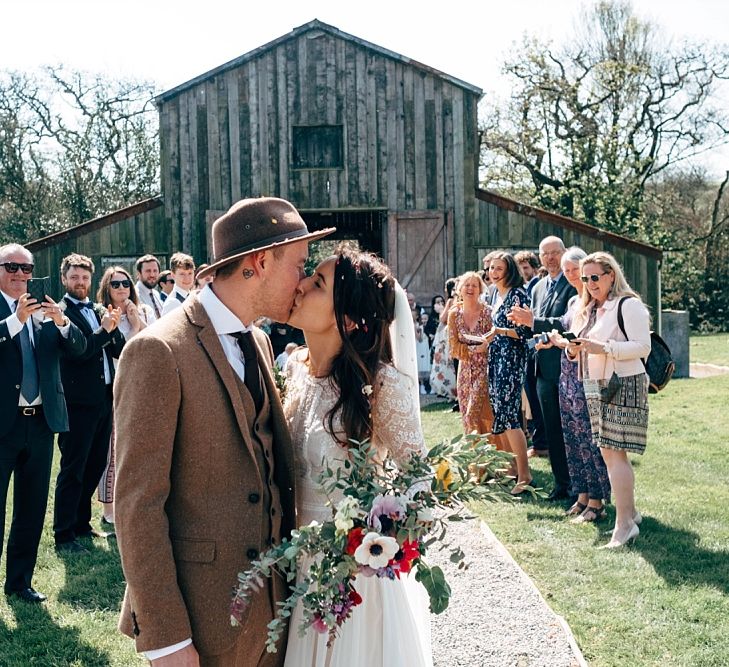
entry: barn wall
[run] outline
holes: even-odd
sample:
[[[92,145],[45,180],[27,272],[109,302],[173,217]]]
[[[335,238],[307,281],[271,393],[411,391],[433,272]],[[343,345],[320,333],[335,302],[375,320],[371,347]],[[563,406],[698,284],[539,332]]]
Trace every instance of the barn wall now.
[[[566,227],[555,221],[543,220],[536,216],[500,207],[496,204],[477,199],[477,221],[473,243],[476,259],[469,264],[459,267],[459,271],[480,266],[482,256],[493,250],[502,249],[512,251],[524,249],[536,251],[542,238],[551,235],[561,237],[567,247],[575,245],[589,253],[601,250],[613,254],[623,268],[629,284],[638,292],[649,307],[657,328],[660,310],[660,259],[653,254],[643,253],[627,240],[623,242],[617,237],[606,238],[603,234],[590,234],[590,229]]]
[[[476,219],[472,193],[477,183],[477,95],[434,73],[388,57],[359,43],[322,30],[311,30],[285,41],[236,67],[213,75],[160,102],[163,189],[167,216],[174,222],[173,237],[178,246],[199,257],[205,257],[205,210],[225,210],[240,197],[266,195],[282,196],[303,209],[385,208],[392,211],[427,210],[453,211],[456,230],[456,252],[467,253],[469,246],[464,242]],[[292,127],[299,125],[343,125],[344,165],[341,169],[292,169]]]

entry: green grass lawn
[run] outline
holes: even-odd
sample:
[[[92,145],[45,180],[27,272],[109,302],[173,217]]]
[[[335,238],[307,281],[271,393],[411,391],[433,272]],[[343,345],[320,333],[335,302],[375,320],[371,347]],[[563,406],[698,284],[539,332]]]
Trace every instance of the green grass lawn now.
[[[718,365],[729,366],[729,333],[719,333],[721,334],[699,335],[692,335],[690,339],[690,361],[696,363],[710,363]]]
[[[729,376],[698,380],[675,380],[661,394],[652,397],[649,445],[645,457],[635,457],[638,504],[645,517],[636,545],[620,552],[598,551],[613,516],[599,525],[574,526],[565,521],[562,507],[540,500],[516,504],[489,504],[478,511],[536,584],[555,611],[567,619],[587,660],[593,667],[658,665],[708,667],[726,665],[729,648],[729,525],[729,413],[724,410],[729,390]],[[32,606],[0,597],[0,666],[132,666],[146,663],[134,653],[132,642],[115,629],[124,586],[115,542],[95,541],[90,556],[60,558],[54,553],[49,509],[34,585],[50,597],[45,605]],[[460,432],[460,418],[440,404],[424,410],[424,426],[429,443]],[[550,477],[548,463],[540,459],[534,464],[535,480],[548,489]]]
[[[568,621],[587,661],[594,667],[683,666],[709,667],[729,664],[729,488],[729,415],[724,409],[729,390],[729,375],[701,380],[675,380],[660,394],[652,397],[649,442],[645,456],[634,458],[638,506],[644,517],[640,536],[632,547],[618,552],[600,551],[596,547],[605,543],[615,515],[611,507],[608,519],[597,525],[571,525],[564,519],[564,506],[541,500],[516,505],[489,504],[478,511],[521,566],[529,574],[554,610]],[[430,441],[459,432],[458,416],[442,412],[442,406],[434,406],[424,414],[424,425]],[[548,462],[539,458],[534,465],[536,482],[549,488],[551,475]]]

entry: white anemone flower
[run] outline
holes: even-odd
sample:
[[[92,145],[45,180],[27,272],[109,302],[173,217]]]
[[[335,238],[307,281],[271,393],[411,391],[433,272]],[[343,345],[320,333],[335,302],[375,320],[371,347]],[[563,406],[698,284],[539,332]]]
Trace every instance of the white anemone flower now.
[[[399,549],[399,546],[396,539],[391,537],[381,535],[375,532],[369,532],[364,538],[361,545],[357,548],[354,554],[355,560],[359,563],[377,569],[385,567],[388,563],[395,555]]]

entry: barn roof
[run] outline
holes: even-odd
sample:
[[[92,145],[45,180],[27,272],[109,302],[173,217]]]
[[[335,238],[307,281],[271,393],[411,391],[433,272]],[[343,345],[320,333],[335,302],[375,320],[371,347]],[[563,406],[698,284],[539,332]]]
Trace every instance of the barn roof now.
[[[291,32],[234,59],[173,88],[162,93],[155,98],[155,102],[160,105],[184,91],[202,82],[259,57],[268,51],[288,41],[296,38],[308,32],[325,32],[345,40],[352,42],[386,57],[439,77],[480,97],[483,93],[482,89],[417,61],[340,30],[333,26],[315,19],[307,23],[295,28]]]
[[[599,228],[580,221],[539,208],[528,205],[487,190],[476,189],[476,199],[494,204],[500,208],[512,211],[572,230],[590,237],[611,243],[615,246],[622,247],[640,254],[649,256],[660,261],[663,253],[661,249]]]

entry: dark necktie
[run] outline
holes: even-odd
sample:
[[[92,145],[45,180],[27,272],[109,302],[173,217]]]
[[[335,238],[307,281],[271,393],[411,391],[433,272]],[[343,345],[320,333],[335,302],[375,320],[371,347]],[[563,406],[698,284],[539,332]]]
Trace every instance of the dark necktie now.
[[[556,281],[549,279],[548,282],[548,286],[543,303],[541,309],[540,317],[546,317],[549,309],[550,302],[555,291],[556,285]]]
[[[35,354],[26,322],[22,326],[21,332],[19,333],[23,368],[21,386],[21,393],[28,403],[33,403],[39,395],[39,384],[38,369]],[[17,310],[17,300],[15,304]]]
[[[231,334],[236,339],[243,354],[245,365],[245,384],[249,391],[253,399],[257,412],[260,412],[263,405],[263,397],[261,387],[261,381],[256,348],[253,339],[252,334],[249,330],[248,332],[239,332]]]
[[[162,316],[157,305],[157,301],[155,297],[154,293],[151,289],[149,292],[149,297],[152,303],[152,304],[156,318],[158,319]]]

